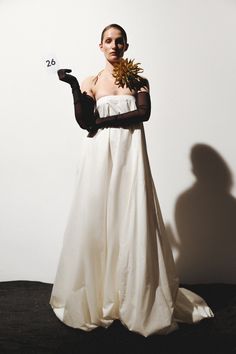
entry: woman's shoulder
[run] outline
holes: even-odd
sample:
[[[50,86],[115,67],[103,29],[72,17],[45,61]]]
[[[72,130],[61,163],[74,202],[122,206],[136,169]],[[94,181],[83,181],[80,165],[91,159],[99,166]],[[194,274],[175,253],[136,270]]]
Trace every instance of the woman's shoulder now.
[[[81,88],[83,86],[93,86],[94,84],[95,78],[96,80],[96,75],[93,75],[89,76],[85,78],[84,79],[81,84]]]
[[[150,87],[149,82],[147,78],[142,76],[139,76],[140,78],[138,85],[138,89],[137,92],[148,92],[150,91]]]
[[[85,91],[95,99],[97,86],[96,85],[99,77],[102,73],[105,70],[100,70],[98,74],[89,76],[84,79],[81,84],[81,89]]]
[[[82,92],[86,91],[86,93],[94,98],[95,94],[94,93],[94,88],[96,81],[96,75],[92,75],[87,77],[82,81],[82,82],[80,86],[81,86],[81,90]]]

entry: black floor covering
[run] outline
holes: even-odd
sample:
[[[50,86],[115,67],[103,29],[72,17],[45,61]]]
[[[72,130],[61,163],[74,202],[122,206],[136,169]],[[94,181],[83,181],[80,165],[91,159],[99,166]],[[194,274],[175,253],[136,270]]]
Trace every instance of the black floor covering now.
[[[19,354],[58,354],[103,353],[120,354],[127,353],[134,354],[144,353],[167,354],[193,354],[197,353],[202,354],[236,354],[236,285],[221,284],[193,285],[181,285],[196,292],[208,302],[215,314],[214,318],[204,320],[197,324],[191,325],[181,324],[178,330],[166,336],[154,335],[146,338],[138,334],[128,331],[119,321],[115,321],[108,329],[98,328],[90,332],[85,332],[81,330],[71,328],[62,323],[54,314],[49,304],[50,293],[52,288],[52,284],[24,280],[4,282],[0,282],[0,354],[14,353]]]

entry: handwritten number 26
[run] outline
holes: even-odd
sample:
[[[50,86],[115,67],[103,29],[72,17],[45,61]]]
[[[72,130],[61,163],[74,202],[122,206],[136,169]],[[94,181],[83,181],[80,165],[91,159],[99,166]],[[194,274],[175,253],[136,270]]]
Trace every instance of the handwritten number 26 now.
[[[55,60],[53,58],[50,60],[46,60],[47,66],[48,67],[49,67],[56,64]]]

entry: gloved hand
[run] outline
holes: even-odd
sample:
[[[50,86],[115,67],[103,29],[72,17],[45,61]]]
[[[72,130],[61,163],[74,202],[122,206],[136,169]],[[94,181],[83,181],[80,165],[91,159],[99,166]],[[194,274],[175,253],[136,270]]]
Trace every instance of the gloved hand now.
[[[94,112],[95,102],[92,97],[85,92],[81,92],[79,84],[77,78],[72,75],[68,74],[73,71],[70,69],[59,69],[57,72],[60,80],[65,82],[71,85],[74,102],[74,107],[75,117],[77,122],[82,129],[86,129],[90,132],[95,123]]]
[[[77,78],[67,73],[69,73],[73,71],[70,69],[59,69],[57,72],[60,80],[65,82],[69,84],[73,88],[71,89],[79,87],[79,84]]]

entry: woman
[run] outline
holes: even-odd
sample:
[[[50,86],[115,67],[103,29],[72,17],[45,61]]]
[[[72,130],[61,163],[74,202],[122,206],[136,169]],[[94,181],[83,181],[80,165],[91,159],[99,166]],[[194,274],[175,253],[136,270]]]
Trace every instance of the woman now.
[[[99,326],[108,327],[115,319],[119,319],[129,330],[137,332],[145,336],[156,333],[165,335],[176,329],[178,321],[191,323],[214,315],[202,298],[187,290],[179,287],[172,254],[165,233],[165,229],[151,173],[148,157],[143,122],[149,120],[151,108],[148,81],[138,75],[134,81],[128,79],[121,72],[120,81],[114,79],[115,68],[122,63],[124,53],[128,48],[127,37],[123,28],[115,23],[106,27],[102,33],[100,47],[105,56],[106,62],[105,68],[97,75],[85,79],[80,88],[76,78],[68,74],[71,70],[61,69],[58,73],[60,79],[71,85],[73,94],[76,119],[81,128],[90,132],[84,137],[77,174],[77,185],[66,229],[56,277],[51,296],[50,303],[57,317],[69,326],[89,331]]]

